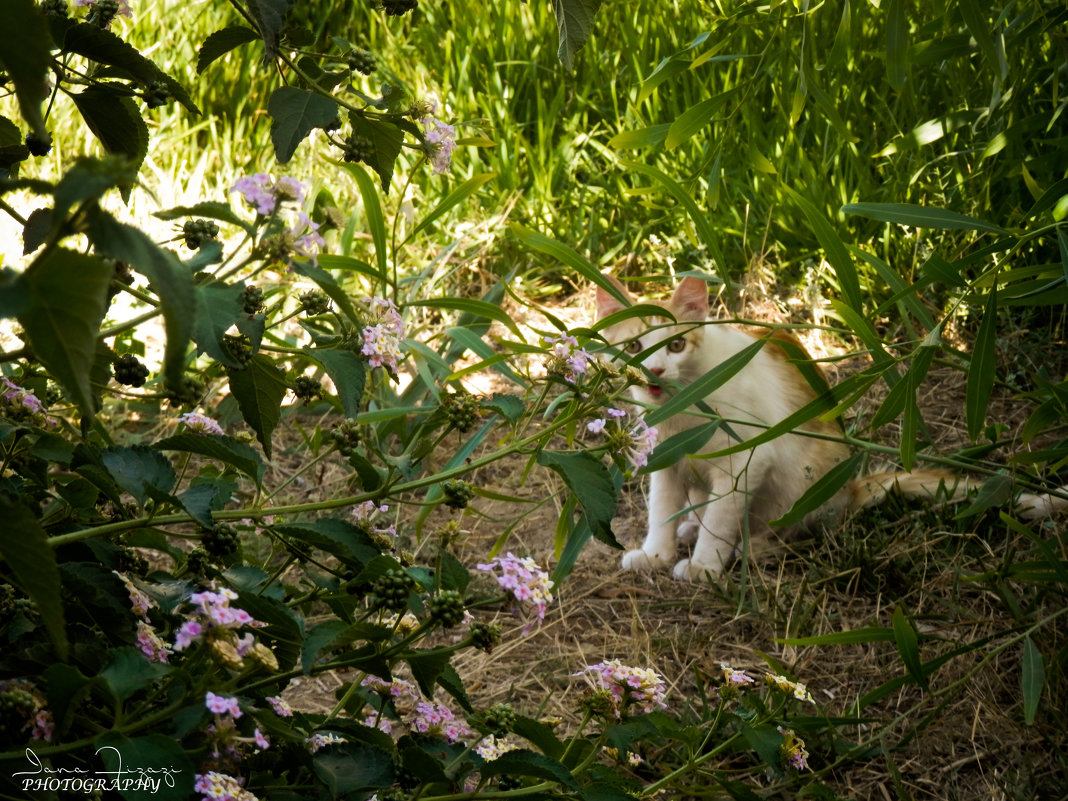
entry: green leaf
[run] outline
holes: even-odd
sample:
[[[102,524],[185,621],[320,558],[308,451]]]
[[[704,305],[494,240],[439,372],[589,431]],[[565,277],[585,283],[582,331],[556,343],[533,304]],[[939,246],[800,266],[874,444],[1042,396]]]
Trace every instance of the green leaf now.
[[[129,775],[150,777],[159,781],[158,786],[153,783],[150,790],[140,787],[139,782],[126,780],[116,782],[120,787],[119,794],[129,801],[143,801],[147,797],[161,801],[182,801],[193,795],[193,781],[198,768],[191,761],[178,741],[172,737],[161,734],[153,734],[146,737],[130,739],[115,731],[108,731],[96,738],[93,745],[97,757],[102,761],[110,776],[119,777],[119,770],[125,770]]]
[[[307,632],[304,638],[301,651],[301,668],[305,674],[309,673],[320,653],[324,649],[328,648],[349,628],[349,624],[339,619],[332,619],[320,623]]]
[[[996,284],[990,291],[974,345],[966,386],[965,409],[968,433],[970,440],[975,441],[981,433],[985,423],[987,410],[996,377],[996,350],[998,301]]]
[[[513,727],[514,733],[532,743],[544,754],[553,759],[559,759],[564,751],[564,745],[555,734],[552,726],[521,715],[517,715]]]
[[[747,723],[742,723],[740,729],[745,740],[768,766],[778,768],[780,764],[780,748],[783,742],[783,737],[774,726],[767,724],[761,724],[757,726],[751,726]]]
[[[1004,60],[1000,58],[994,37],[986,20],[986,15],[989,11],[989,7],[979,4],[978,0],[959,0],[958,4],[963,20],[983,53],[990,69],[996,71],[997,76],[1003,81],[1007,76],[1007,65]]]
[[[887,78],[892,88],[896,90],[902,89],[907,81],[908,73],[908,60],[909,35],[908,22],[905,12],[904,0],[889,0],[887,8],[886,60]]]
[[[366,797],[367,791],[389,788],[394,780],[394,759],[392,754],[365,743],[349,742],[321,750],[312,759],[313,772],[325,784],[334,800],[361,791]]]
[[[366,118],[361,115],[350,112],[349,118],[354,134],[366,138],[372,143],[373,153],[367,161],[368,165],[378,174],[383,191],[388,192],[390,182],[393,174],[395,162],[402,148],[404,140],[403,131],[395,124]]]
[[[112,31],[103,29],[93,23],[79,22],[66,30],[60,47],[64,53],[75,53],[98,63],[115,67],[128,73],[131,78],[144,85],[157,81],[165,84],[171,95],[189,111],[195,114],[201,113],[183,86],[160,69],[154,62],[147,58]]]
[[[544,450],[538,453],[537,463],[557,472],[582,506],[594,536],[613,547],[619,547],[611,530],[611,524],[617,506],[617,489],[607,467],[601,460],[586,452],[563,452]]]
[[[926,690],[930,689],[923,668],[919,653],[918,643],[919,639],[916,629],[908,618],[903,607],[899,605],[894,611],[892,621],[895,642],[900,656],[909,673],[917,684]]]
[[[222,478],[216,478],[196,477],[186,490],[177,495],[177,499],[185,511],[204,528],[209,529],[214,526],[213,511],[219,511],[225,508],[238,487],[235,483]]]
[[[131,495],[142,505],[149,498],[148,487],[153,488],[163,493],[170,493],[176,481],[176,474],[170,462],[160,451],[144,445],[136,445],[125,447],[116,446],[107,448],[101,452],[101,460],[118,486]]]
[[[687,212],[697,233],[700,243],[704,245],[717,269],[721,280],[726,280],[727,272],[727,264],[719,244],[719,237],[712,225],[707,212],[698,207],[691,192],[665,173],[653,167],[639,162],[627,161],[622,164],[626,169],[656,180]]]
[[[484,184],[496,177],[496,172],[476,175],[469,179],[453,190],[434,207],[414,228],[408,238],[412,237],[426,229],[445,213],[455,206],[461,203],[476,192]]]
[[[48,370],[67,390],[83,415],[88,418],[96,412],[89,376],[95,358],[97,337],[107,308],[107,292],[114,269],[99,258],[59,248],[47,251],[26,269],[22,277],[30,293],[29,299],[18,319],[26,334],[34,354]]]
[[[134,269],[148,278],[150,286],[159,299],[163,313],[166,342],[163,371],[166,382],[172,386],[180,385],[185,363],[187,347],[192,335],[196,310],[192,275],[180,263],[173,253],[160,247],[140,229],[118,221],[108,214],[95,214],[90,226],[90,231],[96,250],[108,256],[126,262]]]
[[[863,314],[863,305],[859,282],[854,264],[848,249],[827,219],[809,200],[791,188],[784,186],[783,190],[803,212],[835,272],[846,300],[859,314]]]
[[[334,518],[324,518],[319,520],[287,524],[275,524],[272,528],[282,535],[296,539],[331,554],[354,569],[361,570],[370,562],[381,555],[380,550],[363,530],[345,520]]]
[[[1006,235],[1012,235],[1007,229],[948,210],[903,203],[873,203],[868,202],[847,204],[842,207],[842,213],[853,214],[885,222],[919,228],[948,229],[981,231]]]
[[[1045,684],[1045,672],[1042,654],[1029,635],[1024,639],[1021,663],[1021,685],[1024,709],[1024,720],[1026,725],[1032,725],[1035,719]]]
[[[388,244],[384,216],[378,194],[370,177],[364,169],[358,164],[345,163],[341,165],[356,181],[363,204],[368,226],[375,249],[376,261],[382,284],[384,290],[388,273]]]
[[[828,645],[848,645],[862,643],[889,641],[895,641],[895,633],[893,629],[882,627],[864,627],[858,629],[815,636],[796,638],[777,638],[773,640],[777,643],[793,646]]]
[[[488,302],[471,298],[445,297],[410,301],[407,306],[425,307],[458,311],[477,317],[481,317],[499,322],[519,338],[523,339],[523,335],[508,313],[498,306]]]
[[[235,397],[245,422],[255,431],[267,457],[271,459],[271,435],[280,418],[280,408],[287,391],[284,373],[266,356],[258,354],[252,357],[244,369],[228,371],[230,393]]]
[[[220,282],[196,285],[194,290],[196,307],[193,338],[196,343],[198,354],[206,353],[221,364],[231,368],[242,368],[243,362],[234,356],[223,342],[223,335],[240,319],[247,316],[243,308],[242,296],[244,288],[241,284],[228,284]]]
[[[601,0],[551,0],[558,30],[558,58],[568,71],[573,71],[575,53],[582,48],[592,31],[593,19],[601,4]]]
[[[801,523],[809,513],[819,508],[851,480],[866,454],[861,450],[833,467],[811,485],[785,514],[769,524],[775,526],[789,526]]]
[[[672,125],[670,123],[645,127],[638,129],[621,131],[608,140],[608,146],[617,149],[636,149],[654,146],[664,142]]]
[[[217,460],[231,466],[253,479],[257,486],[261,484],[266,468],[258,453],[246,443],[231,437],[225,436],[191,433],[182,433],[164,439],[154,444],[157,449],[193,453]]]
[[[568,788],[577,789],[578,785],[568,770],[560,763],[548,757],[526,749],[518,749],[505,753],[481,766],[479,772],[483,778],[495,776],[523,776],[556,782]]]
[[[415,651],[405,658],[411,669],[412,675],[425,697],[433,699],[435,686],[439,676],[448,664],[451,658],[451,652],[445,648],[438,650]]]
[[[115,698],[121,701],[126,699],[138,691],[146,688],[173,669],[169,665],[151,662],[135,646],[123,646],[110,649],[108,653],[108,662],[98,675],[104,679]]]
[[[710,123],[715,112],[725,101],[730,93],[723,93],[704,100],[690,107],[676,118],[670,125],[664,141],[665,149],[674,149],[696,134]]]
[[[61,583],[53,552],[47,542],[47,535],[30,509],[16,498],[6,493],[0,493],[0,517],[3,521],[3,532],[0,536],[0,553],[21,590],[34,602],[54,645],[58,657],[62,662],[67,659],[68,648],[63,609]]]
[[[203,201],[191,206],[179,206],[166,210],[152,213],[154,216],[162,220],[172,220],[188,218],[203,217],[217,220],[237,226],[251,234],[255,231],[255,226],[242,218],[234,212],[228,204],[216,201]]]
[[[139,168],[147,153],[149,138],[148,130],[136,104],[129,96],[121,95],[112,89],[93,85],[80,92],[70,95],[87,126],[102,144],[105,152],[126,157],[134,168]]]
[[[199,49],[196,71],[199,76],[212,62],[239,46],[248,42],[259,40],[260,36],[252,29],[242,26],[231,26],[210,34]]]
[[[249,0],[247,6],[252,15],[260,35],[264,42],[266,50],[265,61],[271,61],[275,57],[280,33],[285,24],[287,12],[295,0]]]
[[[367,368],[365,360],[350,350],[315,349],[307,348],[303,352],[322,365],[334,384],[346,418],[356,418],[360,412],[365,385]]]
[[[961,520],[978,515],[991,508],[1005,505],[1011,500],[1015,483],[1009,475],[993,475],[984,482],[971,504],[957,513],[954,517],[955,520]]]
[[[36,3],[31,0],[5,0],[3,11],[3,23],[6,33],[0,36],[0,65],[13,84],[22,115],[35,133],[43,140],[48,136],[41,110],[42,102],[48,97],[47,74],[51,60],[52,40],[46,20]]]
[[[316,128],[327,128],[338,122],[338,107],[334,100],[317,93],[283,85],[273,91],[268,101],[267,110],[272,119],[270,134],[277,159],[282,163],[289,162],[299,144]]]
[[[762,349],[766,343],[764,339],[758,339],[740,351],[730,356],[714,368],[680,390],[665,403],[646,415],[645,420],[648,425],[653,426],[687,409],[696,403],[708,397],[713,391],[726,383],[746,366]]]
[[[653,472],[678,463],[685,457],[699,452],[720,427],[721,422],[717,420],[712,420],[705,423],[685,429],[660,442],[649,456],[647,465],[642,469],[646,472]]]
[[[622,295],[616,285],[573,249],[538,232],[518,224],[509,224],[509,230],[526,246],[534,249],[559,261],[575,270],[584,278],[605,290],[629,307],[629,300]]]

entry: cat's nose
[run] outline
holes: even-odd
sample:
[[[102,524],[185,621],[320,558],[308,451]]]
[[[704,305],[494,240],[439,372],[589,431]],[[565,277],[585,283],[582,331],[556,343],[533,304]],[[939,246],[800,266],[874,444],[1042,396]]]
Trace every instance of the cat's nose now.
[[[650,372],[657,377],[661,376],[664,372],[665,368],[661,367],[650,367]]]

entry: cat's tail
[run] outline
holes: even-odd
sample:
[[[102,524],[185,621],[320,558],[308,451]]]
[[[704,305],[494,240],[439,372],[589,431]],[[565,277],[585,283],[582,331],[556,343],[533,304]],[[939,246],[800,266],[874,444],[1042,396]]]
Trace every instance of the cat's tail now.
[[[847,501],[846,506],[848,511],[858,511],[883,502],[890,494],[897,493],[908,499],[929,500],[937,504],[959,501],[980,488],[981,482],[944,471],[916,471],[879,473],[855,479],[846,486]],[[1014,512],[1024,520],[1033,521],[1053,517],[1068,507],[1068,487],[1062,487],[1055,493],[1035,493],[1026,491],[1017,496],[1014,503]]]

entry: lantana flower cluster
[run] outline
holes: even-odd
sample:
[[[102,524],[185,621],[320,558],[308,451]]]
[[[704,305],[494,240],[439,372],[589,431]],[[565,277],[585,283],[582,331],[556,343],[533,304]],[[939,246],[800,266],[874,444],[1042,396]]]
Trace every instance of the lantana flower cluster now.
[[[608,691],[612,699],[614,715],[618,718],[629,706],[634,705],[642,713],[648,713],[665,706],[666,685],[660,675],[650,668],[637,668],[624,665],[618,660],[606,660],[588,667],[574,675],[591,677],[597,689]]]
[[[626,423],[627,412],[613,408],[606,408],[605,417],[596,418],[587,423],[587,431],[596,434],[604,434],[608,439],[609,449],[615,454],[625,459],[636,468],[642,468],[648,465],[648,458],[659,442],[659,433],[657,428],[651,427],[640,417],[630,424]]]
[[[548,604],[554,600],[552,592],[554,585],[547,572],[541,569],[534,560],[528,557],[520,558],[509,552],[502,556],[494,557],[490,562],[476,565],[478,570],[493,573],[499,586],[507,591],[518,604],[532,609],[539,623],[543,621]]]
[[[188,412],[181,415],[177,418],[177,422],[183,425],[187,432],[210,435],[224,435],[225,433],[220,424],[214,419],[205,415],[193,412]]]
[[[433,113],[436,109],[436,102],[430,106],[429,113],[419,121],[428,128],[424,135],[424,140],[428,146],[431,163],[435,174],[440,174],[445,172],[450,168],[453,152],[456,146],[456,131],[454,126],[445,123],[433,116]]]
[[[298,207],[303,204],[309,188],[297,179],[285,176],[275,179],[265,172],[239,178],[230,189],[239,193],[248,205],[252,206],[260,216],[275,215],[284,201],[293,201]],[[320,232],[320,224],[315,222],[303,211],[298,211],[291,228],[283,233],[265,239],[264,243],[271,255],[281,261],[287,261],[294,256],[299,256],[315,263],[317,255],[326,244]]]
[[[209,772],[195,775],[195,791],[202,794],[203,801],[258,801],[256,796],[243,788],[239,780],[227,774],[210,771]]]
[[[137,645],[143,655],[151,662],[167,663],[172,649],[154,627],[149,617],[149,611],[157,606],[154,600],[146,593],[131,582],[128,577],[116,571],[116,575],[122,580],[127,590],[132,610],[137,617]]]
[[[56,425],[55,421],[47,417],[45,406],[35,394],[23,388],[6,378],[0,378],[0,416],[17,421],[25,421],[43,428],[52,428]]]
[[[805,770],[808,766],[808,759],[809,753],[805,747],[805,742],[792,730],[780,726],[776,728],[783,738],[783,742],[779,749],[785,763],[790,767],[798,771]]]
[[[376,515],[388,513],[389,506],[385,504],[379,505],[369,500],[352,507],[351,514],[357,525],[369,534],[391,538],[396,537],[396,529],[394,525],[382,526],[377,523]]]
[[[269,670],[276,670],[278,666],[277,660],[270,648],[257,641],[250,631],[238,637],[237,630],[247,626],[254,627],[262,625],[242,609],[231,606],[230,602],[239,596],[227,587],[217,592],[207,591],[192,594],[189,600],[194,606],[194,616],[181,625],[176,634],[173,651],[182,651],[199,642],[204,641],[209,643],[214,653],[227,668],[239,670],[245,667],[245,658],[250,657]]]
[[[564,335],[557,337],[550,337],[543,340],[546,346],[551,347],[550,356],[546,365],[549,372],[563,375],[572,380],[587,373],[592,357],[585,349],[580,347],[576,337],[569,335]]]
[[[370,319],[362,331],[363,344],[360,352],[366,356],[371,367],[385,366],[391,373],[396,373],[401,352],[401,342],[404,335],[404,322],[395,304],[390,299],[378,298],[364,298]]]

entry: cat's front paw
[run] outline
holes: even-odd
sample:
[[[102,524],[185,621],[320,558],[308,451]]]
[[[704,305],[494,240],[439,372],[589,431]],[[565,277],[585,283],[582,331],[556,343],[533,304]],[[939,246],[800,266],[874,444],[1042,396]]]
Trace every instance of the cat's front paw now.
[[[676,580],[683,581],[704,581],[707,575],[715,578],[722,574],[723,564],[713,565],[700,564],[690,559],[683,559],[676,564],[673,570],[673,576]]]
[[[670,563],[670,559],[657,554],[650,554],[641,549],[636,549],[630,551],[623,556],[622,563],[623,570],[638,572],[650,572],[668,567]]]
[[[677,535],[678,540],[684,545],[689,546],[696,544],[701,530],[700,525],[696,520],[687,520],[678,526]]]

